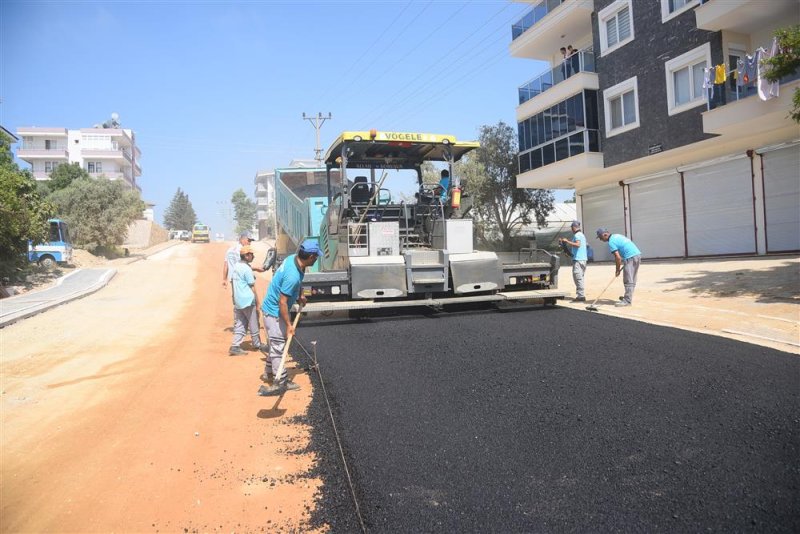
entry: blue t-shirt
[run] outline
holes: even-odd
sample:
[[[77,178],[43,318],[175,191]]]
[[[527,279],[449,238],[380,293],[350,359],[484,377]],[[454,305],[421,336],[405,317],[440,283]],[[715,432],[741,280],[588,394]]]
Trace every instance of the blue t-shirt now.
[[[587,250],[587,244],[585,235],[579,231],[575,233],[572,240],[573,242],[578,241],[580,242],[580,246],[576,247],[572,245],[573,261],[588,261]]]
[[[255,278],[252,269],[248,263],[244,261],[240,261],[234,265],[231,281],[233,287],[234,299],[234,304],[237,309],[243,309],[255,304],[255,294],[252,287],[255,283]]]
[[[609,238],[608,245],[612,255],[615,251],[619,251],[620,256],[625,260],[641,254],[640,250],[636,246],[630,239],[622,235],[616,234],[612,234]]]
[[[293,306],[299,296],[304,276],[304,272],[297,267],[296,260],[296,254],[292,254],[285,259],[278,270],[274,274],[261,308],[263,312],[272,317],[280,317],[279,306],[281,294],[288,296],[288,309]]]
[[[442,177],[438,185],[443,188],[441,194],[440,192],[440,197],[443,203],[447,200],[448,190],[450,180],[449,176],[445,177]]]

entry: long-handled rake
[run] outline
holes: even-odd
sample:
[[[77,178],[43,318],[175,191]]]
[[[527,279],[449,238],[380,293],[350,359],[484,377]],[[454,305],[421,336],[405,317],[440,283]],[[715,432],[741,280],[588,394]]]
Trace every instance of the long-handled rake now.
[[[590,305],[586,307],[586,310],[593,311],[599,311],[595,305],[612,284],[617,277],[618,277],[618,273],[615,273],[614,277],[610,281],[607,286],[603,289],[596,299]]]

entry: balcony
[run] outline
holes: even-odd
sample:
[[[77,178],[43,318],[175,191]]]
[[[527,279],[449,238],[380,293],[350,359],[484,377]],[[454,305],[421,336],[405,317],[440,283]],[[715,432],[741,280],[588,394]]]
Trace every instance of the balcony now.
[[[548,60],[558,51],[560,47],[565,46],[571,42],[575,43],[591,33],[591,15],[594,9],[592,0],[544,0],[538,4],[518,22],[512,26],[512,42],[510,46],[510,52],[513,57],[521,57]]]
[[[737,94],[726,85],[726,91],[717,93],[710,103],[711,109],[703,113],[703,132],[727,136],[733,138],[751,136],[767,132],[774,132],[780,129],[793,130],[795,138],[797,134],[797,126],[789,117],[793,105],[792,100],[795,90],[800,87],[800,72],[780,83],[780,96],[764,101],[758,97],[754,87],[746,87]]]
[[[574,54],[561,63],[518,88],[520,106],[529,100],[538,96],[547,90],[581,72],[589,72],[596,73],[594,55],[592,49],[579,51],[577,54]]]
[[[67,162],[68,158],[68,154],[66,146],[55,145],[55,147],[47,148],[42,144],[30,144],[24,143],[17,151],[17,158],[27,161],[36,160],[50,160]]]
[[[713,31],[726,30],[742,34],[748,35],[784,25],[798,24],[798,7],[797,0],[770,0],[767,7],[763,0],[707,0],[695,9],[696,22],[698,29]]]

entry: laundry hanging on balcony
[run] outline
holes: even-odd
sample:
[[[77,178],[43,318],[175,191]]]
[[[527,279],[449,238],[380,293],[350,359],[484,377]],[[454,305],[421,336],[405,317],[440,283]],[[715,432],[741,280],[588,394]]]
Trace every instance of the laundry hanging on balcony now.
[[[777,38],[775,38],[769,51],[761,49],[761,60],[758,64],[757,84],[759,99],[766,101],[779,96],[779,81],[770,82],[766,77],[766,74],[770,67],[763,66],[761,62],[771,58],[779,53]]]
[[[753,55],[747,55],[743,58],[738,59],[737,64],[737,74],[736,78],[738,87],[742,87],[750,84],[757,80],[758,72],[758,66],[760,59],[762,49],[757,49]]]

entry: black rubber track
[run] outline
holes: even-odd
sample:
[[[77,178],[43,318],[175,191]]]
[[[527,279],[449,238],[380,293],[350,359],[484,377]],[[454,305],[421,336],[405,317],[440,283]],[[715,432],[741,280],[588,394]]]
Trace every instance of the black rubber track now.
[[[307,349],[317,339],[317,353],[353,477],[364,518],[369,532],[799,532],[800,528],[800,358],[793,355],[735,341],[575,310],[542,308],[510,312],[485,311],[390,317],[357,322],[301,323],[297,337]],[[309,419],[314,428],[311,447],[320,458],[316,474],[325,481],[313,522],[331,524],[333,532],[356,532],[360,530],[317,379]]]

